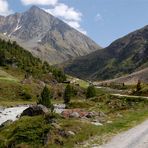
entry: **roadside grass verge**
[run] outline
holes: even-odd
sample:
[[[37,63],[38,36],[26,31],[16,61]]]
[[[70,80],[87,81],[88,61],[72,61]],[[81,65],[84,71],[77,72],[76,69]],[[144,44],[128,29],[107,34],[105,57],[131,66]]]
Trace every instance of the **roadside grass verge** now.
[[[122,115],[124,116],[121,118],[122,117],[118,118],[112,117],[113,121],[112,123],[108,124],[107,123],[102,126],[96,126],[84,121],[72,119],[71,120],[67,119],[63,119],[59,121],[62,128],[63,129],[67,131],[71,131],[75,133],[75,135],[70,137],[65,138],[61,137],[58,139],[63,142],[62,146],[52,143],[49,142],[49,146],[52,148],[61,148],[59,147],[68,148],[73,147],[78,148],[82,148],[85,146],[91,148],[93,143],[98,144],[102,144],[106,142],[113,136],[121,132],[129,129],[134,126],[135,126],[145,120],[148,116],[148,110],[145,108],[141,108],[141,111],[137,110],[131,110],[125,111]]]
[[[106,124],[98,129],[96,133],[93,137],[89,137],[89,140],[87,140],[81,145],[76,145],[75,147],[83,148],[85,145],[85,148],[91,148],[93,144],[98,145],[104,144],[105,143],[111,139],[114,136],[135,126],[141,123],[145,120],[148,119],[148,111],[146,106],[145,108],[141,108],[141,109],[125,111],[122,115],[124,116],[120,118],[116,118],[112,117],[111,120],[113,119],[113,122],[110,124]]]

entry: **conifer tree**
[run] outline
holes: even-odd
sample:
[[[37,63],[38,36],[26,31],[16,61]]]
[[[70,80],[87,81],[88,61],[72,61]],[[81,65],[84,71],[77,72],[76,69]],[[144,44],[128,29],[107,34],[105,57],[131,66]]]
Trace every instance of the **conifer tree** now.
[[[50,91],[47,86],[45,86],[41,94],[40,101],[39,99],[39,104],[41,104],[49,108],[51,107],[51,102],[52,96]]]
[[[138,93],[141,89],[141,81],[139,79],[136,87],[138,88],[136,88]]]
[[[64,96],[64,102],[65,104],[69,104],[72,94],[72,89],[70,85],[71,84],[68,84],[65,89]]]
[[[91,85],[92,86],[90,86],[87,88],[86,97],[87,98],[95,97],[96,96],[96,92],[95,87]]]

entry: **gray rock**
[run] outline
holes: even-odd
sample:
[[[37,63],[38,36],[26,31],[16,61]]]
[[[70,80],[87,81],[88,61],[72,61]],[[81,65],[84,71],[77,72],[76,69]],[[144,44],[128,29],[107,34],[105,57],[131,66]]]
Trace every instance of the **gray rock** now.
[[[72,112],[70,115],[71,118],[79,118],[80,116],[78,112]]]
[[[20,115],[17,115],[16,117],[17,119],[20,118]]]
[[[92,118],[96,116],[96,113],[94,112],[90,112],[85,116],[88,118]]]
[[[48,113],[50,111],[47,109],[48,108],[43,105],[39,104],[37,106],[42,109],[44,113]]]
[[[74,132],[70,131],[67,132],[69,136],[74,136],[76,134]]]
[[[98,126],[103,126],[103,124],[99,122],[91,122],[91,124]]]
[[[123,116],[122,114],[118,113],[116,116],[120,118],[124,117]]]
[[[32,106],[28,107],[30,108],[25,109],[21,115],[22,116],[34,116],[43,114],[47,114],[48,112],[48,110],[45,106],[41,105],[34,105]]]
[[[114,121],[107,121],[108,124],[112,123]]]

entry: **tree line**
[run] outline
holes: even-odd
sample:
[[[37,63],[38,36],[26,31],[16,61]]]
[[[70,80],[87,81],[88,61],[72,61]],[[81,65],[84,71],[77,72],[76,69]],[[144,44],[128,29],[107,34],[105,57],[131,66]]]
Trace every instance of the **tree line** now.
[[[55,79],[59,82],[62,82],[66,80],[66,76],[63,71],[54,67],[49,65],[46,61],[42,62],[39,58],[34,57],[31,53],[27,51],[18,45],[15,41],[11,42],[10,40],[8,41],[6,41],[2,39],[0,39],[0,66],[10,67],[14,66],[13,67],[23,70],[26,74],[27,75],[31,75],[36,78],[40,78],[43,74],[46,74],[50,72],[54,75]]]

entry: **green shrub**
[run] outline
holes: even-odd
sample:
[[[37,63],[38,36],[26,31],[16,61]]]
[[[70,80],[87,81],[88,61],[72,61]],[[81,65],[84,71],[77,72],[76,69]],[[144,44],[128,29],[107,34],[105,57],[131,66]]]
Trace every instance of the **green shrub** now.
[[[87,98],[91,98],[96,96],[96,91],[94,86],[90,86],[87,88],[86,97]]]
[[[46,141],[46,137],[47,133],[51,130],[51,124],[48,124],[46,120],[45,120],[43,116],[30,117],[26,116],[27,117],[23,117],[19,120],[15,122],[10,126],[8,126],[1,131],[0,134],[0,147],[17,147],[18,144],[25,144],[30,146],[31,147],[42,147],[44,144],[45,139]]]
[[[28,92],[24,92],[20,95],[22,96],[24,100],[31,100],[32,98],[31,94],[27,93]]]
[[[141,83],[139,79],[136,87],[137,92],[139,92],[141,89]]]

